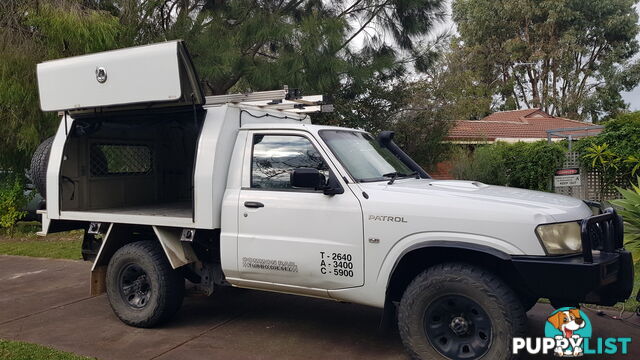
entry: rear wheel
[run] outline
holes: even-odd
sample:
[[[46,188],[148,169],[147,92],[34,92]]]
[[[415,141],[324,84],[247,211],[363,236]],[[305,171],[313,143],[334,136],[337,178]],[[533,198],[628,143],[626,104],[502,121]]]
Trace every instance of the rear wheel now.
[[[461,263],[449,263],[434,266],[417,276],[407,288],[401,300],[398,315],[400,335],[407,350],[415,359],[513,359],[510,348],[513,337],[523,336],[526,326],[526,315],[518,296],[498,277],[481,268]]]
[[[114,312],[122,321],[129,325],[139,327],[152,327],[170,319],[178,310],[181,306],[184,294],[184,280],[180,273],[171,267],[159,243],[155,241],[140,241],[128,244],[117,250],[109,262],[106,281],[108,298]]]

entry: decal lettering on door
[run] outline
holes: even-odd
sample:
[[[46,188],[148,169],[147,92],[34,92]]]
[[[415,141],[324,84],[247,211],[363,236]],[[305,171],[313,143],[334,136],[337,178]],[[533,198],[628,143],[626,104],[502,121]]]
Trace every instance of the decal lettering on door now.
[[[331,275],[341,277],[353,277],[354,273],[353,269],[354,267],[352,262],[353,258],[351,254],[346,253],[320,252],[321,261],[320,264],[320,273],[324,275]]]
[[[266,270],[281,271],[298,273],[298,267],[296,263],[291,261],[287,261],[267,259],[256,258],[250,257],[242,257],[242,263],[243,267],[248,268]]]

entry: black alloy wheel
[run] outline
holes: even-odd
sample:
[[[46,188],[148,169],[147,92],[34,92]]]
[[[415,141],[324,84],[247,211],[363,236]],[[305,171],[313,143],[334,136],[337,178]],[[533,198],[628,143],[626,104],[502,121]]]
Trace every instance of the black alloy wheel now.
[[[107,267],[106,280],[106,289],[109,302],[116,315],[125,323],[132,326],[146,328],[153,327],[170,319],[178,310],[181,306],[184,294],[184,279],[179,271],[172,268],[158,240],[146,240],[129,243],[118,249],[111,258]]]
[[[398,327],[401,339],[407,351],[413,359],[430,360],[508,360],[516,360],[518,355],[512,352],[512,338],[525,336],[527,317],[519,295],[512,290],[500,277],[488,270],[473,264],[453,262],[434,265],[417,275],[404,291],[398,309]]]
[[[424,325],[427,336],[431,344],[439,353],[448,358],[457,359],[476,359],[482,357],[489,349],[492,338],[492,323],[484,309],[474,301],[464,296],[458,295],[448,295],[436,300],[425,310]]]
[[[119,288],[122,299],[134,308],[143,308],[148,304],[152,292],[147,273],[139,266],[135,264],[129,264],[121,270],[119,278]]]

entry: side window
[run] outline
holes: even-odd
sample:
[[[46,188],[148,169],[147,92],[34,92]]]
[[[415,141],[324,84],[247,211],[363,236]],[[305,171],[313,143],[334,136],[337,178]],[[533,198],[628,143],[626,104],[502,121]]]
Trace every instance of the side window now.
[[[307,138],[301,136],[291,135],[254,135],[253,140],[253,149],[251,181],[251,188],[272,189],[291,189],[290,179],[290,175],[293,170],[299,168],[314,168],[319,170],[327,179],[329,175],[329,170],[321,155]]]

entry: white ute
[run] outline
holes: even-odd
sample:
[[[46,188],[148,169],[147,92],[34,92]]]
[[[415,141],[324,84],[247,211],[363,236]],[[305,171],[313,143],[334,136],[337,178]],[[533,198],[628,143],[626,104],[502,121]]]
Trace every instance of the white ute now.
[[[393,142],[393,132],[383,132],[375,137],[361,130],[311,124],[311,113],[332,109],[320,96],[301,96],[296,90],[283,90],[205,97],[183,42],[176,41],[46,62],[37,66],[42,111],[58,111],[62,120],[56,134],[39,147],[32,161],[31,176],[46,200],[41,234],[84,228],[83,257],[92,261],[91,294],[106,292],[115,314],[129,326],[152,327],[175,316],[183,299],[185,278],[209,295],[220,285],[267,290],[362,304],[383,309],[385,322],[396,320],[402,340],[412,357],[424,359],[511,359],[511,338],[524,335],[527,310],[542,296],[557,306],[585,302],[610,305],[629,298],[633,281],[631,256],[622,247],[622,220],[612,209],[555,194],[486,185],[475,181],[435,181]]]

